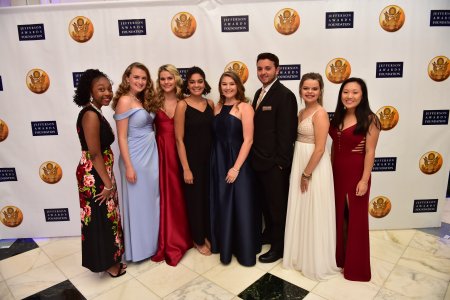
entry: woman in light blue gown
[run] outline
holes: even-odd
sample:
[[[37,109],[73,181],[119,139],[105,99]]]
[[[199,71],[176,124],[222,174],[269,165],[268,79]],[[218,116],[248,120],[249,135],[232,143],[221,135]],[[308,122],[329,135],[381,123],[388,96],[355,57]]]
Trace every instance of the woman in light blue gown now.
[[[114,119],[116,120],[117,132],[120,151],[119,167],[121,172],[121,182],[124,220],[123,225],[125,244],[125,260],[134,262],[146,259],[154,255],[157,249],[158,239],[160,206],[159,185],[158,154],[153,126],[156,108],[154,100],[155,96],[154,86],[147,68],[142,63],[132,63],[125,71],[122,77],[122,81],[114,97],[112,107],[115,111]]]

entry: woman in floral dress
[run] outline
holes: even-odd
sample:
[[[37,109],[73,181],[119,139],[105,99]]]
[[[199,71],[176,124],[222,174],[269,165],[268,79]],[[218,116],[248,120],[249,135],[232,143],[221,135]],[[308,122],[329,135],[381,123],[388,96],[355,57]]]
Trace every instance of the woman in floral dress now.
[[[110,80],[106,75],[98,70],[88,69],[83,74],[79,81],[74,97],[75,104],[83,107],[78,116],[77,123],[77,129],[82,151],[82,155],[76,173],[77,178],[80,204],[82,251],[82,265],[94,272],[106,271],[111,277],[118,277],[125,274],[126,265],[121,263],[124,247],[122,230],[120,218],[118,198],[113,171],[114,157],[110,146],[114,141],[114,134],[108,122],[102,114],[101,107],[109,105],[113,95]]]

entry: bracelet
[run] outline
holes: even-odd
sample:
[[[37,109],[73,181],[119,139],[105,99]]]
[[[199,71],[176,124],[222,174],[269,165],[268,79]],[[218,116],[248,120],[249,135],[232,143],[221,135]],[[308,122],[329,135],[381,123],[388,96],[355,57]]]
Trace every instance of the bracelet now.
[[[112,184],[111,188],[106,188],[108,187],[104,186],[104,190],[111,191],[112,190],[114,186]]]
[[[304,178],[308,180],[311,179],[312,175],[313,174],[306,174],[304,171],[301,176],[303,177],[301,178]]]
[[[237,169],[233,167],[230,169],[237,173],[239,173],[240,170]]]

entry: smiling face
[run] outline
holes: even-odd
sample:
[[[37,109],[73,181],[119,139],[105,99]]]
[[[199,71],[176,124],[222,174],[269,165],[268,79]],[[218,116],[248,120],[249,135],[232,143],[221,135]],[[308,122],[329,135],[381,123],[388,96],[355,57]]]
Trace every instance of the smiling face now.
[[[203,93],[205,88],[205,81],[203,77],[198,73],[194,73],[188,80],[188,91],[189,89],[191,95],[194,96],[202,96]]]
[[[257,61],[257,74],[258,78],[263,85],[265,87],[273,82],[276,78],[279,72],[279,67],[275,67],[275,63],[272,61],[268,59],[261,59]]]
[[[342,104],[346,107],[347,110],[355,110],[356,108],[360,103],[363,95],[362,96],[362,91],[361,87],[358,82],[350,82],[346,84],[345,85],[342,90],[341,97]]]
[[[148,80],[147,75],[145,71],[139,68],[135,67],[134,66],[131,70],[130,74],[127,79],[128,82],[130,87],[130,92],[135,95],[136,95],[144,90],[146,86]]]
[[[305,100],[305,104],[317,102],[321,93],[320,85],[318,80],[308,79],[306,80],[305,80],[300,88],[300,95],[304,102]]]
[[[164,70],[160,72],[159,77],[159,83],[162,90],[166,93],[168,93],[176,91],[176,83],[175,76],[169,72]]]
[[[112,99],[113,94],[112,89],[111,83],[108,79],[104,77],[100,77],[92,82],[91,90],[91,94],[93,99],[92,101],[94,105],[98,108],[100,108],[103,106],[108,106]]]
[[[225,98],[227,100],[235,99],[237,92],[237,86],[235,81],[231,77],[227,76],[223,76],[223,77],[220,83],[220,92]]]

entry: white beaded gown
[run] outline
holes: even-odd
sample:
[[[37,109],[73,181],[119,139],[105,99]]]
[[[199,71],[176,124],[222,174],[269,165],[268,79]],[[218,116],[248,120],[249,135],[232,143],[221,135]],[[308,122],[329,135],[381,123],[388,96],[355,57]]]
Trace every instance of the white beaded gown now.
[[[290,184],[286,223],[283,262],[283,268],[302,271],[303,275],[313,280],[319,281],[329,279],[340,271],[335,262],[336,240],[335,207],[333,177],[329,152],[325,149],[323,156],[313,172],[306,192],[301,193],[300,186],[301,175],[309,161],[315,147],[314,130],[312,119],[318,109],[312,115],[299,122],[290,179]]]

